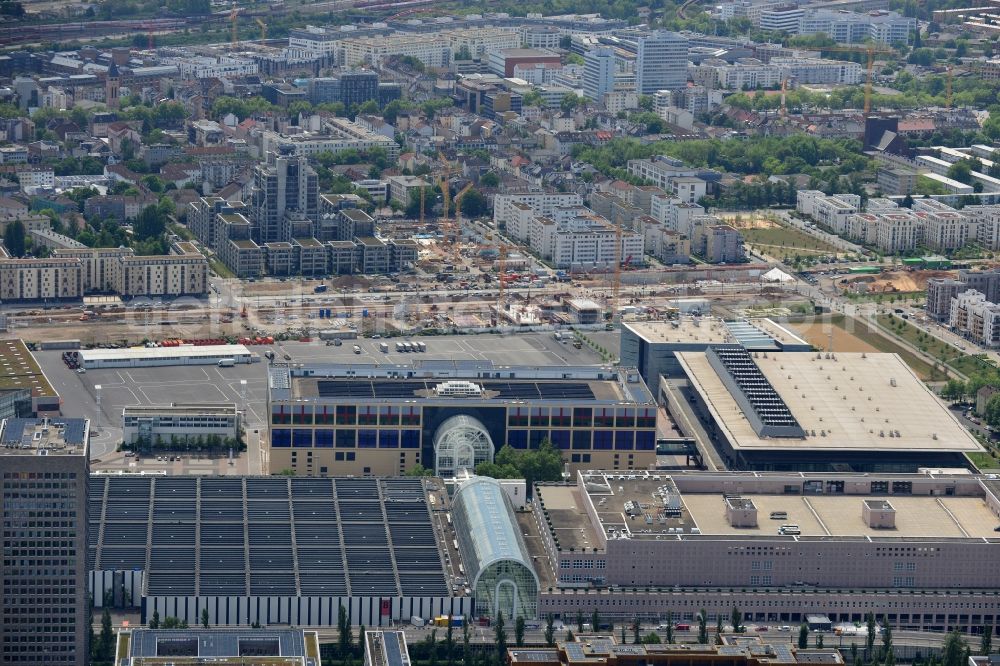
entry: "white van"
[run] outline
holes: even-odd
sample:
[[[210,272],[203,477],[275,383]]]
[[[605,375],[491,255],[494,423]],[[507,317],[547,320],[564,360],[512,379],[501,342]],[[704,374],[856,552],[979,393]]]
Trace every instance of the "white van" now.
[[[779,527],[778,533],[782,535],[800,535],[801,531],[799,526],[794,524],[786,524]]]
[[[358,345],[353,345],[353,350],[355,354],[361,354],[362,350],[360,346]]]

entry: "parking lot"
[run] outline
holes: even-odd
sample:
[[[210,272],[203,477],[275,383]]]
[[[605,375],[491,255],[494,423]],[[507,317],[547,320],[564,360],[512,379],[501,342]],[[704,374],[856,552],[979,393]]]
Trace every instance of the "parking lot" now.
[[[312,363],[347,363],[408,364],[423,360],[490,361],[500,365],[593,365],[601,362],[600,357],[586,345],[576,350],[570,341],[560,342],[550,333],[531,333],[520,335],[480,335],[420,337],[427,347],[427,352],[395,352],[397,338],[344,340],[340,346],[327,345],[322,341],[277,343],[273,346],[255,346],[251,349],[261,355],[263,362],[224,368],[213,365],[167,366],[115,369],[95,369],[79,373],[67,367],[58,351],[35,352],[35,356],[52,385],[61,396],[63,415],[90,417],[96,433],[91,442],[91,455],[97,469],[164,469],[181,473],[224,473],[228,470],[255,473],[261,472],[258,432],[264,428],[266,409],[266,351],[273,351],[277,362]],[[138,462],[115,450],[121,441],[122,409],[128,405],[165,405],[172,403],[235,403],[245,408],[248,452],[231,466],[226,459],[186,457],[180,461],[142,460]],[[589,333],[590,338],[605,348],[617,350],[618,332]],[[379,346],[383,341],[389,345],[389,353],[382,353]],[[96,386],[100,386],[100,415],[98,410]],[[353,353],[354,344],[361,348],[361,354]],[[242,381],[246,382],[244,403]]]

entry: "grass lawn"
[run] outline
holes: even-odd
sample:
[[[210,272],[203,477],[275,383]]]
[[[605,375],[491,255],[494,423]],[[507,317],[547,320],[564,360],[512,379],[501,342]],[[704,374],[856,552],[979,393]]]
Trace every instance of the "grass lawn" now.
[[[846,318],[842,315],[838,315],[831,318],[831,323],[845,330],[856,337],[882,352],[898,354],[909,367],[924,381],[931,381],[946,379],[928,363],[906,348],[872,330],[865,324],[858,322],[854,325],[853,330],[847,329]]]
[[[943,341],[922,331],[906,321],[894,315],[878,315],[877,321],[882,327],[942,362],[964,376],[969,377],[978,374],[984,374],[994,377],[996,381],[1000,381],[1000,370],[982,358],[966,353]]]
[[[790,256],[796,254],[836,255],[841,251],[832,245],[809,234],[793,227],[778,224],[768,228],[746,228],[740,229],[744,237],[746,244],[756,247],[767,248],[768,253],[784,256]]]
[[[987,452],[978,452],[974,453],[966,453],[966,455],[969,459],[979,470],[994,469],[1000,468],[1000,461],[995,458]]]
[[[213,256],[208,258],[209,264],[212,271],[222,278],[233,278],[237,276],[220,260],[217,257]]]

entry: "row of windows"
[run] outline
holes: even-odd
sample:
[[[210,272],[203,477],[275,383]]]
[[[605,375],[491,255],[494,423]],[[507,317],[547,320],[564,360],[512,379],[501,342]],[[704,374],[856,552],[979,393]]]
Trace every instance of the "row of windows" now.
[[[399,430],[343,429],[338,430],[299,428],[293,429],[275,428],[271,430],[271,446],[277,448],[378,448],[395,449],[402,448],[415,449],[420,447],[420,430],[412,429]]]
[[[362,406],[350,405],[328,406],[299,405],[291,406],[281,404],[272,406],[271,423],[277,425],[293,424],[298,425],[387,425],[420,426],[421,419],[419,407],[377,406]]]
[[[414,429],[395,430],[391,429],[358,429],[271,428],[271,446],[275,448],[356,448],[415,449],[420,447],[420,430]],[[508,444],[515,449],[538,448],[542,440],[548,438],[556,448],[564,450],[624,450],[655,451],[655,432],[651,430],[629,431],[510,430],[508,434]],[[574,462],[588,462],[581,459]]]
[[[279,404],[272,406],[271,423],[277,425],[420,425],[421,421],[421,407],[337,405],[338,406],[288,405]],[[508,425],[514,427],[565,427],[654,428],[656,424],[656,410],[651,408],[544,408],[513,407],[508,412]]]

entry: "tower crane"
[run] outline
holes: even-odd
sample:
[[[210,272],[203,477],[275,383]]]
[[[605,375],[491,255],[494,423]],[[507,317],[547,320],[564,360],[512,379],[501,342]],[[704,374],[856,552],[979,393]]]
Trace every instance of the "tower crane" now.
[[[953,68],[950,64],[947,69],[946,88],[946,108],[951,110],[953,99]]]
[[[866,119],[871,113],[872,87],[873,85],[873,70],[875,54],[898,54],[895,49],[870,44],[851,47],[847,46],[843,47],[822,47],[819,51],[847,53],[863,53],[867,55],[866,81],[864,103],[864,115]]]
[[[234,2],[229,16],[231,24],[231,43],[235,45],[238,41],[238,15],[239,9]]]
[[[261,41],[267,41],[267,25],[261,18],[255,19],[256,24],[260,27],[261,31]]]

